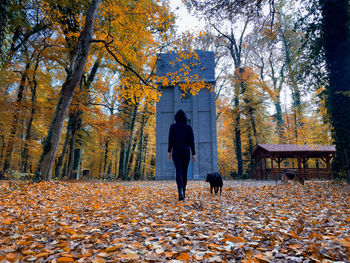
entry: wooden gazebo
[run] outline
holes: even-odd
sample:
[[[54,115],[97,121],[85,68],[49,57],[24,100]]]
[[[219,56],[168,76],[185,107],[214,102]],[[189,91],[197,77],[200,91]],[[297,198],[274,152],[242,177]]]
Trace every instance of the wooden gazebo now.
[[[254,160],[254,169],[252,173],[253,178],[262,180],[265,179],[279,179],[285,169],[292,169],[305,179],[321,178],[326,179],[332,178],[331,161],[336,151],[334,146],[303,145],[283,144],[258,144],[252,156]]]

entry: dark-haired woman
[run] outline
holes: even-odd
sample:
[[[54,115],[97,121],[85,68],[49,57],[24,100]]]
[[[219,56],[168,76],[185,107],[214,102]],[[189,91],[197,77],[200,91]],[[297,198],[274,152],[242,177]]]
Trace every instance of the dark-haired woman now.
[[[176,179],[178,190],[179,200],[184,200],[185,196],[187,180],[187,172],[190,159],[190,155],[192,152],[193,161],[196,160],[193,131],[191,126],[187,124],[187,116],[183,110],[179,110],[175,115],[175,123],[170,126],[168,144],[168,159],[170,160],[172,156],[176,171]]]

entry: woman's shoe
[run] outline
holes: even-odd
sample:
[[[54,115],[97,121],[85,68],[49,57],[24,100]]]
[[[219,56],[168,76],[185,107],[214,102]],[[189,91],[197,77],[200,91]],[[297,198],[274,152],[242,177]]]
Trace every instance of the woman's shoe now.
[[[184,194],[182,189],[180,190],[179,191],[179,199],[180,201],[184,200]]]

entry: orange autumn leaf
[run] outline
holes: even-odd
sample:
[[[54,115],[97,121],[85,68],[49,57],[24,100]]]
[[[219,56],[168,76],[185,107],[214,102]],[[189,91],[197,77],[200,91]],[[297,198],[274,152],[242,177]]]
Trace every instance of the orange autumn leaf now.
[[[10,253],[6,254],[6,259],[11,262],[13,262],[17,259],[17,255],[14,253]]]
[[[10,218],[2,220],[2,223],[7,224],[7,225],[12,224],[12,218]]]
[[[66,262],[74,262],[74,259],[70,257],[61,257],[57,259],[57,262],[63,263]]]
[[[251,258],[249,259],[245,259],[240,262],[244,263],[259,263],[261,262],[257,259]]]
[[[176,257],[177,260],[181,260],[188,261],[192,258],[191,257],[188,253],[184,252],[181,252],[179,256]]]
[[[298,249],[302,246],[299,244],[292,244],[287,247],[294,249]]]
[[[26,246],[30,245],[30,241],[21,240],[16,244],[20,245],[24,245]]]
[[[171,251],[169,253],[168,251],[165,255],[166,258],[171,258],[172,257],[174,253]]]
[[[295,233],[296,232],[292,230],[288,233],[291,237],[296,238],[299,236]]]
[[[106,252],[111,252],[115,251],[119,249],[124,245],[121,244],[120,244],[113,246],[109,247],[104,250]]]
[[[49,255],[49,253],[45,252],[41,252],[43,253],[36,254],[37,259],[38,258],[45,257]]]
[[[137,254],[133,253],[129,253],[131,252],[124,254],[117,255],[120,257],[120,258],[128,260],[138,260],[139,258],[139,256]]]
[[[262,262],[271,262],[271,260],[265,255],[261,254],[257,254],[256,256],[255,254],[255,258]]]
[[[31,250],[22,250],[22,254],[25,255],[30,255],[35,254],[35,252]]]
[[[337,241],[343,246],[349,248],[350,248],[350,241],[343,239],[338,239]]]
[[[245,242],[247,241],[243,240],[245,239],[239,236],[235,236],[237,237],[227,237],[223,240],[226,241],[228,241],[234,243]]]
[[[69,239],[74,240],[79,239],[83,239],[87,236],[80,234],[75,234],[69,237],[71,238]]]
[[[93,259],[92,262],[93,263],[104,263],[107,261],[105,259],[100,257],[97,257]]]

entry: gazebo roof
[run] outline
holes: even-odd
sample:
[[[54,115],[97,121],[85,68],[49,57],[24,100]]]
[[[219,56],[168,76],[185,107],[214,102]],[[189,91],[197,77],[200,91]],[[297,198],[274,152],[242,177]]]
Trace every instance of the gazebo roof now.
[[[256,148],[253,153],[253,157],[258,156],[274,154],[282,156],[287,156],[295,154],[306,154],[316,156],[324,154],[331,154],[336,152],[335,146],[327,145],[328,146],[312,145],[307,145],[285,144],[258,144]]]

